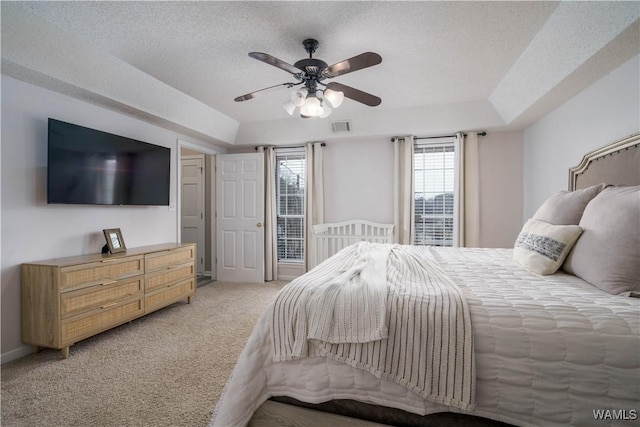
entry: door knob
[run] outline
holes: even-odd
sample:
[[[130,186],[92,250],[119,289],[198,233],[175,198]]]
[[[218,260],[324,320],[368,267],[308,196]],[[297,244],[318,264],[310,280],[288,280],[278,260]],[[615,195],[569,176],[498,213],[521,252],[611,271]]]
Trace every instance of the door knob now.
[[[262,223],[257,223],[257,227],[260,227],[258,228],[262,227]]]

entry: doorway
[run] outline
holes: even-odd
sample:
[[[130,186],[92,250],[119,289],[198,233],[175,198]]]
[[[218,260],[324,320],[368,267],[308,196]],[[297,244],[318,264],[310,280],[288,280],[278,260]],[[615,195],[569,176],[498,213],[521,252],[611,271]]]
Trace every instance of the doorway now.
[[[183,141],[178,140],[178,147],[177,200],[179,205],[177,214],[178,228],[178,241],[185,243],[195,243],[197,247],[197,277],[198,287],[216,280],[215,249],[215,161],[216,151]]]
[[[180,163],[181,181],[181,241],[184,243],[196,243],[197,252],[196,269],[199,277],[204,275],[205,269],[205,166],[205,156],[198,154],[186,154],[185,152],[190,150],[183,149]]]

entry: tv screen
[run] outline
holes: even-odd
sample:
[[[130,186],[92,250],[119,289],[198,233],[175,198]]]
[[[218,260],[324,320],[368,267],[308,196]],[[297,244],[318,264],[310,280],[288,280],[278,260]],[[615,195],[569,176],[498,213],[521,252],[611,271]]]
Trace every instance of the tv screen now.
[[[169,206],[170,174],[170,149],[136,140],[64,122],[50,118],[48,122],[48,159],[47,182],[47,200],[49,204],[133,205],[162,206]]]

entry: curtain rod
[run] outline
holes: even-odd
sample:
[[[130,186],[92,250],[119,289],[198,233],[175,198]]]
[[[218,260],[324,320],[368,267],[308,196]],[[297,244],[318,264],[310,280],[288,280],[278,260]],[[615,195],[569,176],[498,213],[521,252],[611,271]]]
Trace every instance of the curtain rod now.
[[[454,137],[457,135],[444,135],[440,136],[422,137],[417,137],[413,138],[416,140],[429,139],[436,139],[443,138]],[[477,133],[478,136],[486,136],[487,132],[486,131],[482,131]],[[467,133],[463,133],[464,136],[467,136]],[[392,138],[391,141],[394,142],[392,141],[396,138]]]
[[[305,145],[299,145],[295,146],[272,146],[276,149],[281,148],[285,149],[294,148],[305,148]],[[266,146],[256,146],[253,148],[257,151],[260,147],[266,147],[264,148],[270,147],[265,145]],[[326,146],[326,144],[327,143],[323,142],[321,144],[322,147]]]
[[[414,139],[420,140],[423,139],[432,139],[448,137],[454,137],[457,135],[447,135],[443,136],[425,137],[415,137]],[[479,136],[486,136],[487,133],[484,131],[476,133]],[[464,136],[467,136],[467,133],[463,133]]]

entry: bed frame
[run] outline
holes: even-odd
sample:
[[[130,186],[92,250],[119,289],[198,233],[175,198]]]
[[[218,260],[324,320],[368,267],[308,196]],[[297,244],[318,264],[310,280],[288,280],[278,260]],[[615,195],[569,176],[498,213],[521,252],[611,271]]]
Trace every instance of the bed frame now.
[[[585,155],[579,165],[569,169],[569,190],[572,191],[603,183],[614,185],[640,185],[640,133],[637,133],[590,152]]]
[[[313,227],[311,261],[310,269],[314,267],[347,246],[362,241],[377,243],[394,243],[393,228],[393,224],[384,224],[358,219],[343,222],[319,224]]]

